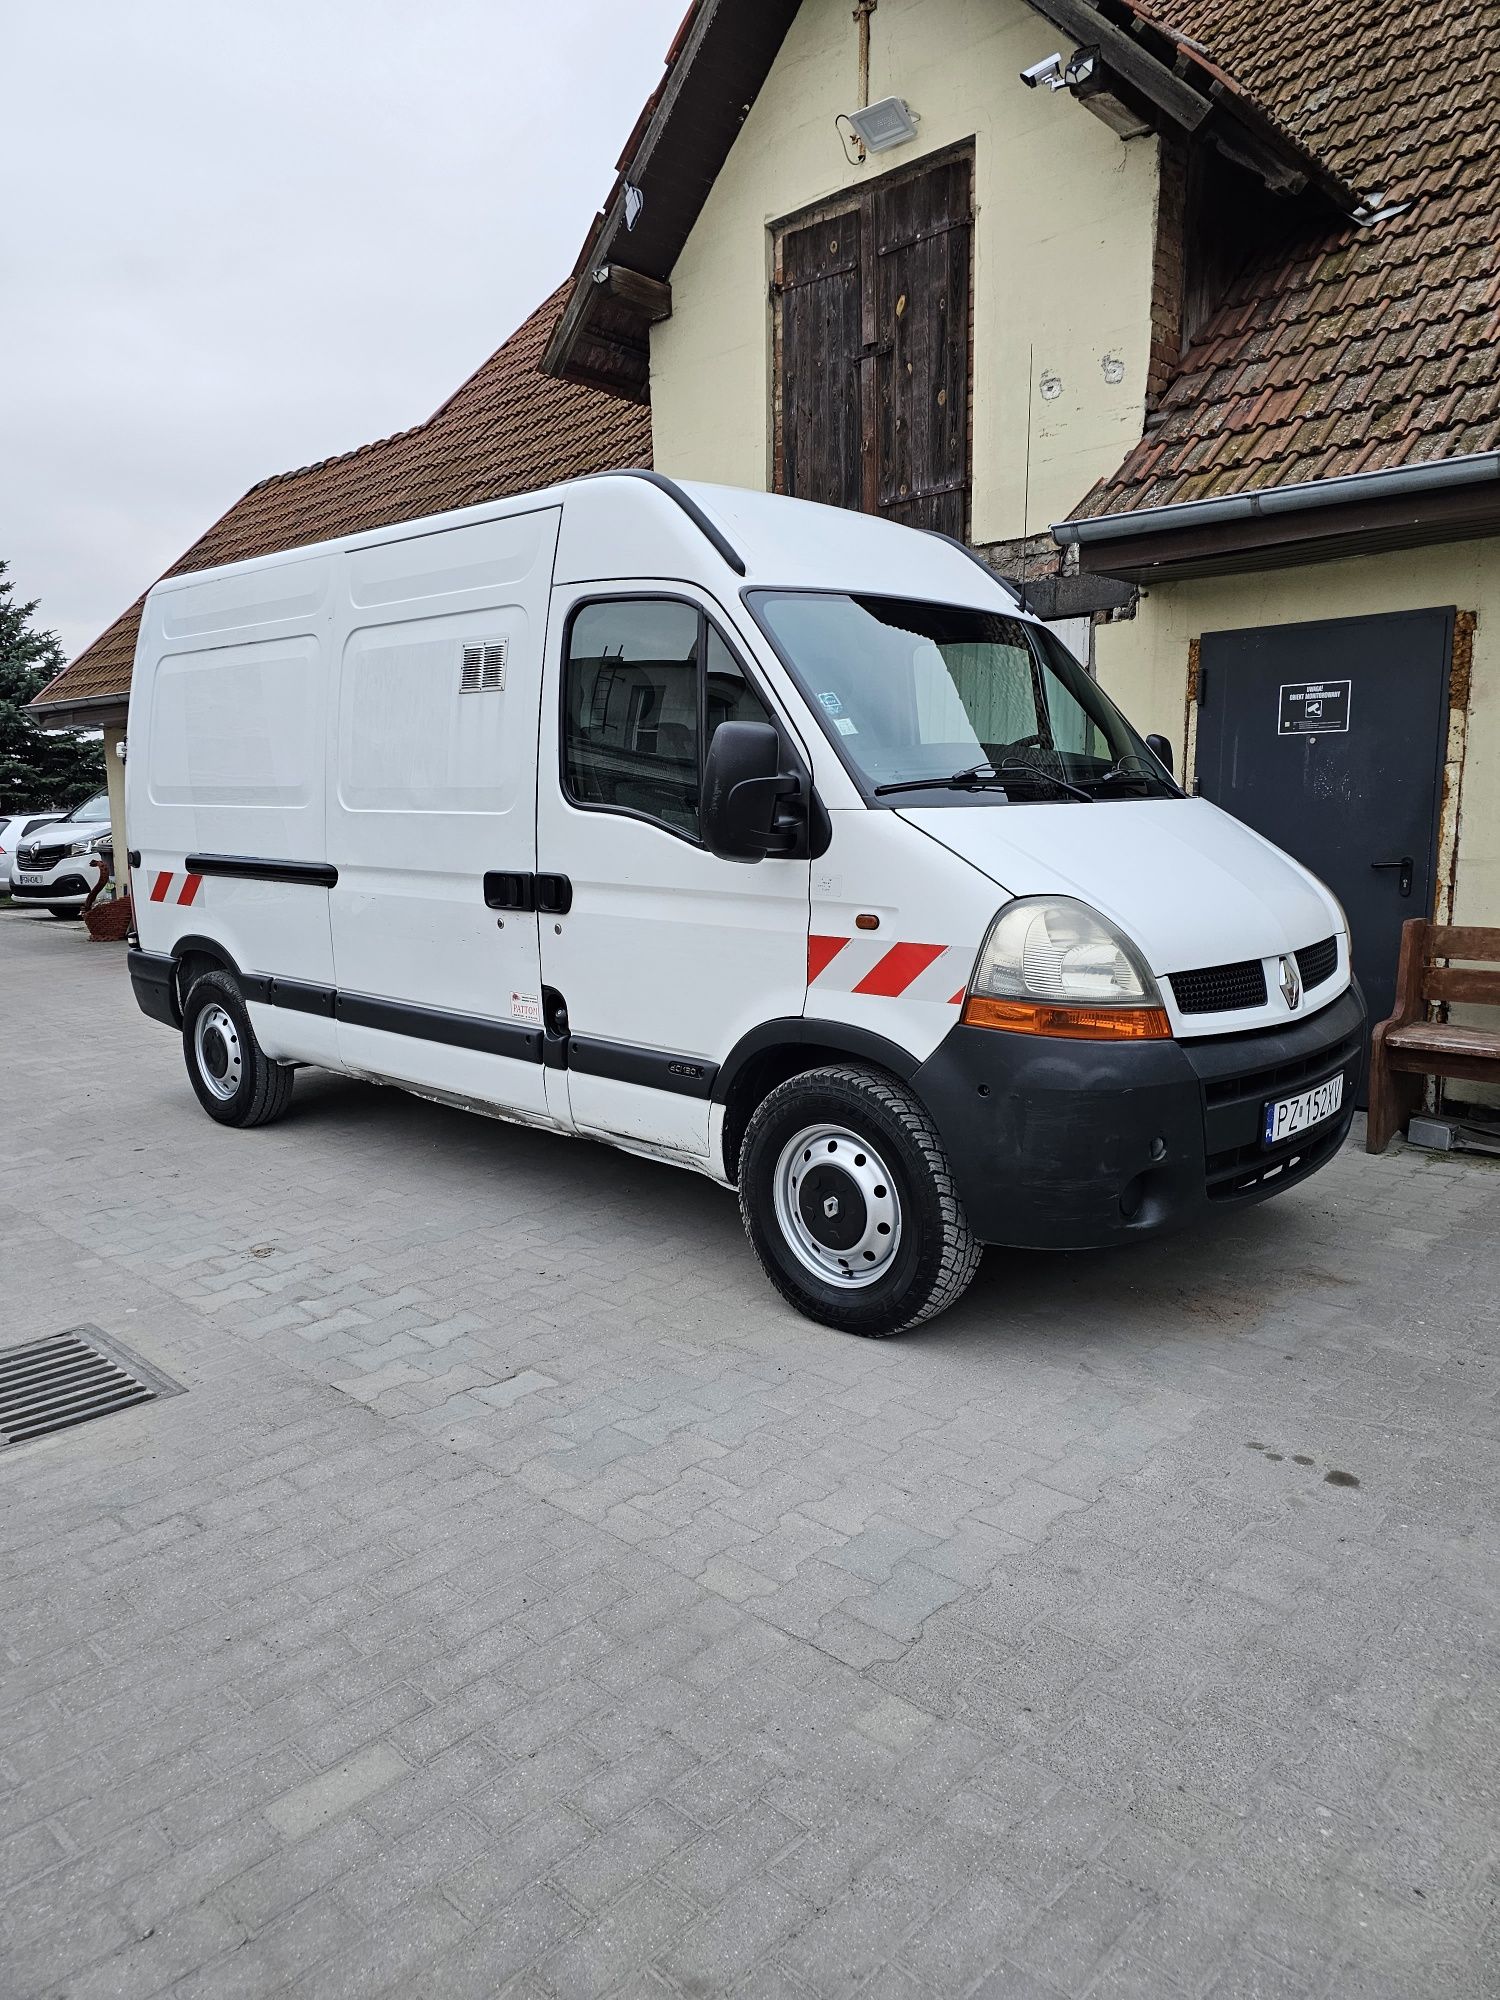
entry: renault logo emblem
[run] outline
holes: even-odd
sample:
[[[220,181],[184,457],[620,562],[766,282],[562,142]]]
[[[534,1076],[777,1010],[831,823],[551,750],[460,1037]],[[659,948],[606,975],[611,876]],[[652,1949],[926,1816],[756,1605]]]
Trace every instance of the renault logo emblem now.
[[[823,1208],[825,1216],[830,1221],[836,1218],[840,1211],[840,1204],[837,1198],[832,1195],[824,1199]]]
[[[1299,971],[1294,959],[1283,955],[1279,961],[1279,984],[1289,1010],[1296,1010],[1301,996],[1301,983]]]

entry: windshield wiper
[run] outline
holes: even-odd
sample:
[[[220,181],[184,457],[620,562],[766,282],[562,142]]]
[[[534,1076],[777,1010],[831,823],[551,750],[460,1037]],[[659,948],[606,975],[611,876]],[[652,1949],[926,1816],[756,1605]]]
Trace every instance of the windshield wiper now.
[[[881,796],[927,789],[978,789],[988,784],[999,784],[998,774],[988,762],[949,775],[901,781],[879,785],[874,788],[874,795]]]
[[[980,765],[946,776],[900,781],[874,787],[874,795],[881,796],[930,789],[975,790],[989,788],[1004,789],[1005,777],[1021,777],[1040,782],[1087,803],[1096,802],[1092,794],[1066,780],[1033,764],[1009,762],[996,767],[988,764]]]
[[[1177,791],[1175,781],[1168,780],[1145,764],[1145,760],[1134,753],[1126,753],[1109,769],[1088,782],[1098,786],[1126,783],[1134,783],[1149,789],[1158,788],[1172,795]],[[1129,768],[1132,764],[1142,766],[1139,770]]]
[[[1068,780],[1037,766],[1022,762],[1006,762],[997,767],[999,776],[1024,776],[1052,786],[1066,794],[1088,803],[1094,803],[1094,795]]]

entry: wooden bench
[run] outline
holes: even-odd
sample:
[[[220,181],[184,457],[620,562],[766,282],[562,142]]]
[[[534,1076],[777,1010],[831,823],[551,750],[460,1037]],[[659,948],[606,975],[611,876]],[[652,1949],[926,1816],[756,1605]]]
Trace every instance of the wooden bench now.
[[[1397,979],[1395,1012],[1373,1030],[1366,1149],[1382,1154],[1395,1134],[1420,1106],[1426,1076],[1500,1084],[1500,1027],[1484,1028],[1428,1020],[1428,1002],[1455,1002],[1500,1007],[1500,928],[1440,926],[1420,918],[1404,923]],[[1478,967],[1452,964],[1453,960],[1481,962]]]

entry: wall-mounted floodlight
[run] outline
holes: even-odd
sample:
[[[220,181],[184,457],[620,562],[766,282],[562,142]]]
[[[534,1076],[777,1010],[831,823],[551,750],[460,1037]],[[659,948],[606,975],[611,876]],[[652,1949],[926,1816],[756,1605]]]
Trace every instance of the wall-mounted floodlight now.
[[[902,98],[891,96],[845,116],[867,153],[881,153],[909,142],[916,137],[919,118]]]

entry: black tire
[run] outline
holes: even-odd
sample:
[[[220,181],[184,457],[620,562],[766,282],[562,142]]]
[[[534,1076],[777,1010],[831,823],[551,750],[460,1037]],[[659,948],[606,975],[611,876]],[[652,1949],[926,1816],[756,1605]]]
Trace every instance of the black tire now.
[[[82,915],[81,907],[63,906],[49,906],[49,915],[56,919],[76,919]]]
[[[769,1093],[749,1120],[739,1159],[740,1205],[746,1233],[767,1276],[789,1303],[806,1316],[840,1331],[882,1338],[918,1326],[959,1300],[978,1268],[982,1250],[967,1223],[942,1143],[924,1108],[910,1091],[883,1072],[852,1064],[820,1068],[791,1078]],[[815,1155],[791,1143],[820,1126],[863,1143],[894,1189],[892,1225],[872,1224],[897,1242],[893,1251],[857,1251],[873,1264],[888,1254],[889,1265],[870,1278],[851,1269],[844,1287],[808,1268],[817,1246],[799,1249],[777,1208],[778,1176],[786,1175],[783,1207],[806,1209],[816,1168],[836,1177],[843,1170],[838,1138],[827,1138]],[[840,1228],[866,1228],[859,1241],[877,1241],[867,1230],[880,1211],[874,1197],[890,1200],[884,1177],[863,1185],[850,1174]],[[855,1152],[850,1165],[866,1169],[866,1153]],[[825,1246],[824,1258],[842,1254]],[[830,1193],[837,1216],[839,1196]]]
[[[183,1048],[190,1080],[204,1110],[219,1123],[244,1129],[267,1124],[284,1115],[292,1094],[294,1070],[269,1059],[258,1045],[243,998],[232,975],[220,970],[202,974],[192,985],[183,1006]]]

